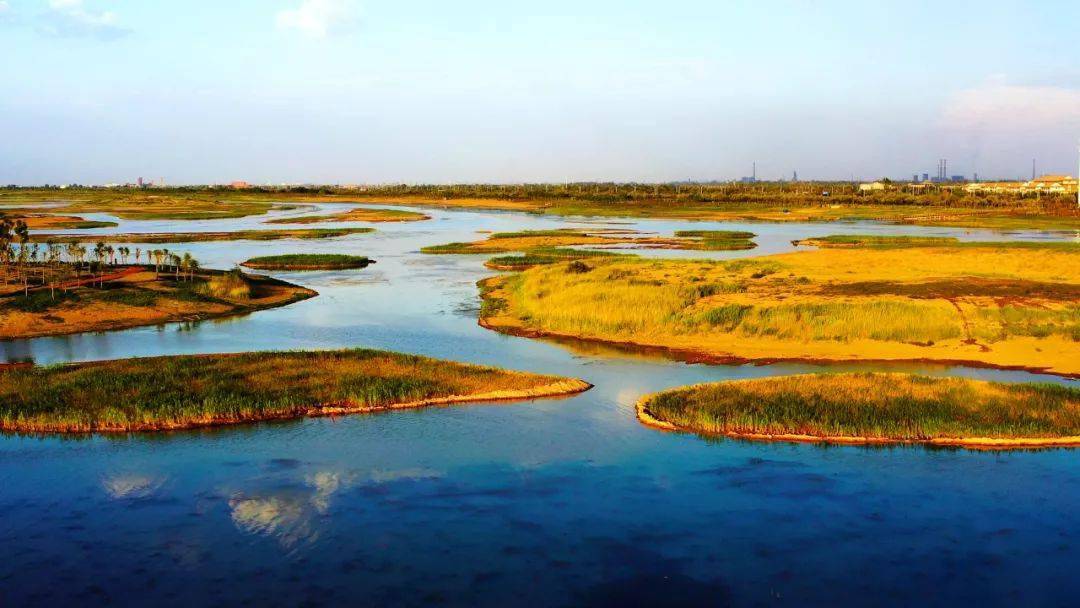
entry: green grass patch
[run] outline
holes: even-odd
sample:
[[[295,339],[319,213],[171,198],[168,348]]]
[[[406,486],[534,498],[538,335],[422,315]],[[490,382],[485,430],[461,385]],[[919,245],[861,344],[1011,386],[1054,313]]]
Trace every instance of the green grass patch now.
[[[583,250],[567,248],[536,248],[522,255],[498,256],[490,259],[485,263],[489,267],[504,270],[521,270],[541,265],[547,265],[565,261],[604,257],[616,257],[624,254],[595,250]]]
[[[242,263],[243,266],[259,269],[276,270],[307,270],[364,268],[373,262],[369,258],[361,256],[338,254],[284,254],[286,255],[265,256],[252,258]]]
[[[733,250],[749,250],[757,246],[753,240],[757,235],[751,232],[743,231],[703,230],[681,230],[675,232],[675,237],[693,239],[701,242],[695,247],[702,250],[716,251]]]
[[[473,248],[472,243],[458,242],[422,247],[420,250],[421,253],[428,254],[464,254],[483,253],[477,251]]]

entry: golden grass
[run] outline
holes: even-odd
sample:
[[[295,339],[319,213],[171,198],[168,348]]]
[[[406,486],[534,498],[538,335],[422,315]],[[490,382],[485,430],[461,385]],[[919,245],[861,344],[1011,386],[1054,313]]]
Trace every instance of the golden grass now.
[[[867,250],[828,249],[725,262],[619,258],[587,260],[587,271],[570,271],[566,263],[538,267],[514,276],[493,278],[486,284],[484,325],[509,332],[555,335],[670,348],[721,358],[855,360],[862,359],[963,361],[1005,367],[1044,369],[1063,374],[1080,374],[1080,252],[1065,250],[944,248],[913,251],[901,249]]]
[[[713,383],[669,390],[639,400],[638,415],[644,423],[663,428],[755,439],[777,439],[855,443],[912,442],[993,447],[1017,447],[1041,445],[1080,445],[1080,389],[1047,384],[1007,384],[956,378],[933,378],[908,374],[852,373],[803,375]]]

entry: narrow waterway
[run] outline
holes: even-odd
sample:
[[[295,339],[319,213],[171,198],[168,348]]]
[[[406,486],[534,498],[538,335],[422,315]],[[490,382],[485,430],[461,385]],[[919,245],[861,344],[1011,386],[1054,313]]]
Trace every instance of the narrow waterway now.
[[[436,210],[431,221],[374,225],[378,232],[322,241],[219,242],[163,245],[176,252],[191,252],[206,267],[225,268],[258,254],[326,252],[367,255],[378,262],[363,270],[273,274],[320,291],[318,298],[237,318],[96,334],[0,342],[0,358],[48,363],[183,353],[369,347],[583,378],[596,388],[571,398],[498,405],[471,405],[157,435],[79,438],[0,436],[0,604],[80,602],[84,604],[141,605],[152,594],[168,604],[303,603],[421,605],[570,605],[684,600],[692,604],[753,603],[829,604],[858,600],[884,604],[1069,603],[1080,588],[1072,574],[1080,562],[1074,511],[1080,500],[1080,452],[1065,450],[991,452],[913,447],[867,448],[716,440],[654,431],[637,423],[632,406],[643,393],[700,382],[830,369],[892,369],[993,379],[1074,382],[1026,373],[927,365],[763,366],[694,365],[617,349],[507,337],[477,327],[477,280],[491,274],[480,256],[434,256],[418,254],[420,246],[485,238],[478,232],[585,226],[629,228],[666,235],[683,228],[752,230],[760,246],[754,251],[721,253],[646,251],[643,255],[736,257],[790,251],[792,239],[839,233],[926,234],[975,240],[1068,238],[1052,233],[1011,233],[857,224],[760,224],[544,217],[527,214]],[[97,233],[281,228],[252,218],[192,222],[130,221]],[[272,217],[342,210],[342,205],[317,204],[271,213]]]

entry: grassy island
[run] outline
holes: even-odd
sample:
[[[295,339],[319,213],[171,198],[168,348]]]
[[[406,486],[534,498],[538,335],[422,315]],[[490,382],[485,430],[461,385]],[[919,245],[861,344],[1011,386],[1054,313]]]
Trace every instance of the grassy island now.
[[[750,249],[757,246],[752,240],[756,235],[748,232],[695,230],[677,232],[674,237],[660,237],[650,236],[631,230],[608,229],[590,230],[569,228],[564,229],[493,233],[486,240],[463,243],[451,243],[421,248],[421,252],[429,254],[475,254],[516,252],[536,253],[557,248],[583,246],[653,249],[672,249],[709,251]]]
[[[276,352],[132,359],[47,367],[25,367],[0,370],[0,429],[19,432],[118,432],[167,430],[282,419],[348,414],[453,403],[527,399],[571,394],[586,390],[591,386],[580,380],[515,372],[372,350]]]
[[[326,270],[363,268],[375,262],[366,257],[361,256],[338,254],[287,254],[281,255],[256,257],[245,261],[241,265],[249,268],[267,270]]]
[[[270,224],[305,224],[329,222],[370,222],[374,223],[423,221],[432,219],[429,215],[417,212],[403,210],[372,208],[357,208],[348,211],[326,215],[312,215],[295,217],[278,218],[264,222]]]
[[[337,228],[335,229],[297,229],[247,230],[224,232],[133,233],[97,235],[49,234],[36,234],[31,236],[31,242],[77,243],[82,242],[127,243],[144,243],[153,244],[222,241],[262,241],[292,239],[325,239],[373,232],[373,228]]]
[[[536,248],[522,255],[502,256],[494,257],[485,262],[485,266],[494,270],[513,271],[521,271],[532,267],[576,260],[581,260],[600,257],[611,257],[623,255],[629,255],[597,250],[586,250],[566,248]]]
[[[979,447],[1024,447],[1045,445],[1080,446],[1080,389],[1048,384],[1007,384],[956,378],[935,378],[904,374],[865,373],[859,374],[823,374],[781,377],[713,383],[670,390],[643,398],[637,406],[641,421],[660,428],[755,439],[864,443],[908,442]]]
[[[531,267],[518,274],[493,277],[482,282],[481,325],[517,335],[565,337],[664,348],[689,358],[723,361],[821,360],[929,360],[1043,371],[1080,376],[1080,247],[1003,247],[995,244],[979,247],[823,249],[729,261],[693,260],[649,260],[633,257],[596,258]]]
[[[684,248],[688,249],[712,251],[733,250],[749,250],[758,246],[752,241],[757,235],[751,232],[741,231],[701,230],[684,230],[675,232],[675,236],[682,239],[690,239]]]
[[[268,277],[212,270],[162,267],[156,273],[154,265],[118,265],[112,268],[81,272],[69,271],[63,276],[54,276],[56,269],[47,270],[49,283],[26,290],[20,285],[8,285],[0,289],[0,339],[18,339],[42,336],[113,330],[183,321],[191,321],[237,315],[285,305],[315,296],[315,291]]]

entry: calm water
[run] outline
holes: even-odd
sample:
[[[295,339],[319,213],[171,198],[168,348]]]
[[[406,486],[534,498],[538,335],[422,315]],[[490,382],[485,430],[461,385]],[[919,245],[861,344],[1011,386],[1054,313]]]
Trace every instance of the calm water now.
[[[434,212],[432,222],[378,225],[379,232],[334,240],[181,244],[166,247],[191,252],[206,266],[226,267],[255,255],[285,252],[339,252],[369,255],[379,263],[361,271],[276,274],[320,291],[319,298],[241,318],[92,335],[0,343],[0,357],[46,363],[162,354],[366,346],[587,379],[597,387],[573,398],[502,405],[474,405],[169,434],[77,439],[0,437],[0,605],[156,604],[570,605],[915,603],[1070,604],[1080,589],[1073,572],[1080,563],[1075,508],[1080,502],[1080,453],[1066,450],[993,453],[911,447],[870,448],[754,443],[656,432],[637,423],[632,405],[644,393],[696,382],[842,368],[790,365],[728,367],[693,365],[605,348],[509,338],[478,328],[476,280],[488,275],[479,256],[420,256],[421,245],[484,238],[475,231],[616,225],[666,234],[692,224],[672,221],[582,222],[511,213]],[[1043,233],[1011,234],[867,225],[762,225],[749,228],[761,235],[753,255],[790,250],[791,239],[844,231],[955,235],[968,239],[1062,237]],[[200,222],[123,222],[115,231],[216,230],[258,226],[262,218]],[[1061,380],[1032,374],[920,365],[896,365],[892,369],[1008,380]],[[746,225],[699,223],[692,227],[744,229]]]

